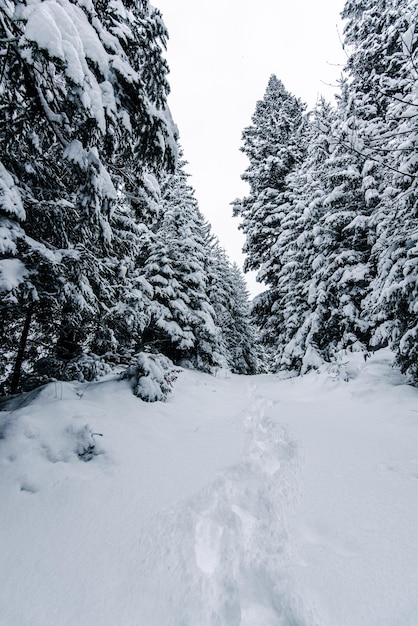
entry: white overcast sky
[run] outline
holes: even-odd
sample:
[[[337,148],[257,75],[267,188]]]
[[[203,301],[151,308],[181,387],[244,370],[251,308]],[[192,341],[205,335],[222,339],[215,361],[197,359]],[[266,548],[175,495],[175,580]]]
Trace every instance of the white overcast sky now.
[[[344,0],[215,0],[206,3],[192,0],[153,0],[152,4],[161,10],[170,35],[166,57],[170,67],[169,81],[171,86],[169,104],[180,133],[180,140],[200,207],[230,258],[242,266],[244,256],[240,253],[245,238],[238,229],[239,220],[232,217],[231,201],[247,194],[247,185],[239,178],[249,163],[240,151],[242,130],[250,124],[257,100],[262,98],[270,75],[275,74],[290,92],[299,97],[312,108],[320,94],[332,100],[345,58],[340,41],[342,26],[339,15],[344,5]],[[253,276],[246,276],[252,295],[262,288],[255,284]]]

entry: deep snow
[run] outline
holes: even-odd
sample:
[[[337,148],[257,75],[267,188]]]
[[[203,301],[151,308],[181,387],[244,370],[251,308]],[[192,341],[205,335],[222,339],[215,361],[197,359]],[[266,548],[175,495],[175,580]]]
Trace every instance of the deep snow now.
[[[90,385],[52,383],[36,393],[18,397],[0,416],[0,626],[230,626],[417,626],[418,620],[418,394],[390,364],[391,354],[382,350],[364,363],[360,355],[352,357],[340,369],[284,380],[272,375],[245,377],[219,373],[217,377],[183,370],[167,403],[146,404],[132,396],[128,383],[111,377]],[[95,454],[88,463],[78,457],[94,442]]]

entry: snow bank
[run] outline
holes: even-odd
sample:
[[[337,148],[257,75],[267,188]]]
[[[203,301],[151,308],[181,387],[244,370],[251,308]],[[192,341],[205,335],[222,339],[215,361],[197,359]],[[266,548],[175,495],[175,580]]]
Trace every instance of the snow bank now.
[[[344,365],[349,376],[327,370],[287,380],[271,375],[244,377],[225,374],[215,377],[192,371],[182,371],[166,403],[143,403],[132,395],[129,382],[111,376],[91,384],[55,383],[13,399],[0,413],[0,587],[1,623],[10,626],[102,625],[193,626],[415,626],[418,622],[418,489],[418,393],[392,365],[392,354],[382,350],[364,361],[360,354],[348,355]]]

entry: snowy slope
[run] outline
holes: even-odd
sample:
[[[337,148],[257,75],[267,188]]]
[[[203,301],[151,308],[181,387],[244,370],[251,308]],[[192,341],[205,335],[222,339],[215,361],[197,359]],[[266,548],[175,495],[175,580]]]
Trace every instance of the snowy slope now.
[[[83,626],[89,624],[114,626],[417,626],[418,616],[418,391],[406,385],[400,374],[390,367],[390,353],[380,351],[366,363],[351,361],[340,375],[324,372],[284,381],[275,376],[240,377],[221,374],[215,377],[183,370],[167,403],[146,404],[133,397],[127,384],[112,378],[86,386],[56,383],[14,402],[13,410],[0,412],[0,626]],[[87,463],[78,457],[94,443],[94,457]]]

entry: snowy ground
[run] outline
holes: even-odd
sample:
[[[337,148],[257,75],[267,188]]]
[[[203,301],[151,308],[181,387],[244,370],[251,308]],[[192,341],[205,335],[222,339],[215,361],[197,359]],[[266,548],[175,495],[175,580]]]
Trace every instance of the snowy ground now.
[[[274,376],[239,377],[222,374],[218,378],[184,370],[167,404],[147,405],[131,395],[127,383],[110,379],[88,386],[53,383],[34,395],[18,398],[11,412],[0,412],[0,626],[373,626],[418,626],[418,390],[406,385],[398,372],[390,367],[390,354],[380,351],[367,362],[351,361],[341,376],[327,372],[284,381]],[[98,453],[87,463],[78,458],[94,441]]]

